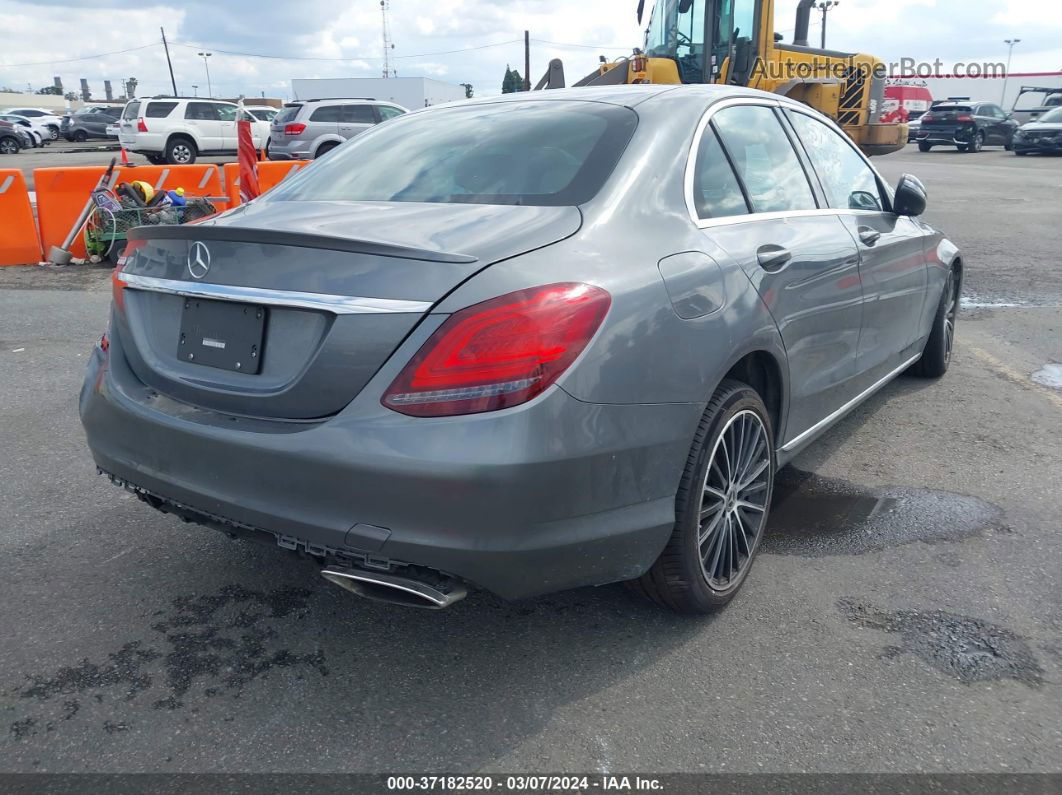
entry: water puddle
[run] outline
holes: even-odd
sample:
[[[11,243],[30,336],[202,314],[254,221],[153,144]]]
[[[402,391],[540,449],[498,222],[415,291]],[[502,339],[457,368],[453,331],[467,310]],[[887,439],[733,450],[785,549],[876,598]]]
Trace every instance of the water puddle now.
[[[1062,390],[1062,364],[1052,363],[1048,363],[1038,371],[1032,374],[1032,379],[1036,382],[1052,388]]]
[[[1008,630],[980,619],[939,611],[900,610],[884,611],[862,601],[840,600],[838,607],[842,614],[855,625],[900,636],[900,645],[883,649],[882,658],[888,660],[904,654],[913,654],[941,672],[966,683],[1012,679],[1033,687],[1042,685],[1044,673],[1027,641]]]
[[[771,511],[761,548],[764,553],[810,557],[864,554],[918,541],[932,543],[961,540],[979,534],[989,526],[998,526],[1002,513],[997,507],[976,498],[940,491],[902,487],[867,489],[839,479],[827,478],[789,466],[780,470],[776,478]]]

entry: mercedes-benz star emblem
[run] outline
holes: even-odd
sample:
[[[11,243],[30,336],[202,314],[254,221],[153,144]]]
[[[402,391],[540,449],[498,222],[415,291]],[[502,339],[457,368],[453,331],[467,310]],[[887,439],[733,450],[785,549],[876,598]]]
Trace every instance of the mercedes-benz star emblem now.
[[[189,251],[187,259],[187,268],[191,276],[196,279],[201,279],[206,275],[209,270],[211,261],[209,249],[203,242],[195,242]]]

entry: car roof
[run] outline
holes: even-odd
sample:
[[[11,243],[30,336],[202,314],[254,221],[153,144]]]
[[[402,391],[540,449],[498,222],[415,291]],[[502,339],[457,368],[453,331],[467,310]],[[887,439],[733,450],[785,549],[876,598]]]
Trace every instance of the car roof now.
[[[695,101],[708,104],[719,100],[734,97],[759,97],[779,100],[779,95],[743,87],[708,84],[687,85],[683,84],[620,84],[622,85],[577,87],[527,92],[518,92],[499,96],[474,98],[461,104],[485,104],[499,102],[514,102],[544,100],[562,100],[603,102],[632,107],[658,96],[677,91]]]

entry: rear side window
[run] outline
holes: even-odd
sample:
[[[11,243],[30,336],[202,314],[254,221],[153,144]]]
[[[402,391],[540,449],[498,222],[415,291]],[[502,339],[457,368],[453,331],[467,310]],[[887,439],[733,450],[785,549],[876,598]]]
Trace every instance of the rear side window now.
[[[799,112],[790,112],[789,116],[819,178],[830,206],[837,209],[882,211],[882,203],[877,178],[871,169],[848,141],[821,121]]]
[[[146,105],[145,117],[152,118],[166,118],[178,104],[175,102],[151,102]]]
[[[127,120],[137,119],[141,103],[137,101],[131,101],[126,105],[122,115],[122,119]]]
[[[816,209],[817,205],[805,173],[785,131],[770,107],[746,105],[726,108],[716,113],[712,119],[743,183],[755,212],[780,212]]]
[[[238,106],[234,105],[216,104],[216,110],[218,118],[223,121],[235,121],[237,118],[238,110]]]
[[[345,123],[376,124],[376,118],[372,106],[366,105],[344,105],[342,109],[340,120]]]
[[[611,174],[637,126],[637,115],[627,107],[573,100],[538,101],[526,100],[430,110],[406,115],[355,137],[313,168],[298,172],[267,194],[267,201],[307,201],[326,200],[506,204],[553,206],[579,205],[591,199]]]
[[[192,120],[219,120],[216,104],[205,102],[189,102],[185,112],[185,119]]]
[[[693,198],[697,216],[702,219],[723,217],[748,214],[749,210],[740,185],[722,148],[713,128],[709,126],[705,129],[701,139],[696,159],[693,183]]]
[[[323,122],[338,123],[340,119],[340,106],[325,106],[314,109],[309,118],[310,122]]]
[[[273,124],[283,124],[294,120],[303,106],[301,105],[289,105],[280,110],[273,119]]]
[[[385,121],[392,118],[402,115],[404,115],[404,111],[398,108],[390,106],[377,106],[377,110],[381,121]]]

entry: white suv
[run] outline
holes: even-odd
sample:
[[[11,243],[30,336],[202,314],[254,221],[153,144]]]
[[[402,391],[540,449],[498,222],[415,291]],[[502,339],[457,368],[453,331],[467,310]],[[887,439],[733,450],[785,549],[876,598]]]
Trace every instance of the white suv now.
[[[238,106],[234,103],[204,98],[154,97],[149,99],[134,99],[127,102],[119,123],[119,141],[126,150],[143,154],[154,164],[192,164],[199,155],[235,155],[237,151],[237,132],[236,123]],[[269,135],[269,122],[259,120],[248,113],[247,117],[252,123],[252,135],[256,148],[264,147]]]

